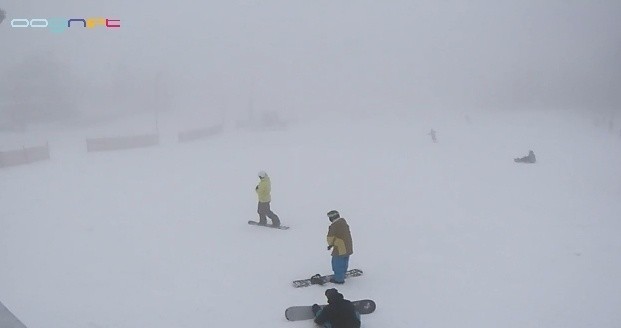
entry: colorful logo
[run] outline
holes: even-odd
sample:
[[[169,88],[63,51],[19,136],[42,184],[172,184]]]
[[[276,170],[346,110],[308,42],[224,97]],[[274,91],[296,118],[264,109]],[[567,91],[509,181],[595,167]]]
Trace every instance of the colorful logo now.
[[[61,18],[41,19],[11,19],[11,27],[16,28],[48,28],[52,32],[57,33],[61,33],[72,27],[80,27],[91,29],[100,26],[107,28],[120,28],[120,20],[97,17],[93,17],[89,18],[79,18],[65,19]]]

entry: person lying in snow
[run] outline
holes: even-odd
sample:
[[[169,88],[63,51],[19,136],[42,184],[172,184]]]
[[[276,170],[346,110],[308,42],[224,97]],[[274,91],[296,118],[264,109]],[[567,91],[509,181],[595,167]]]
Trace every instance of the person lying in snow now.
[[[536,158],[534,152],[531,150],[530,150],[528,155],[524,157],[519,158],[515,158],[514,161],[517,163],[534,163],[536,162]]]

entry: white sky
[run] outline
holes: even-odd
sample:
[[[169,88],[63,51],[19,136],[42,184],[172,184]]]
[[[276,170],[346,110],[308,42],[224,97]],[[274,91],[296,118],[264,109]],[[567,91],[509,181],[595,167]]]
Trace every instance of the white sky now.
[[[140,82],[162,72],[180,107],[208,107],[217,110],[246,108],[250,97],[258,108],[292,112],[406,110],[422,107],[573,108],[610,111],[621,107],[621,36],[621,2],[615,0],[599,1],[404,1],[324,1],[159,1],[25,1],[9,0],[2,4],[9,17],[0,27],[0,37],[4,45],[0,69],[17,64],[19,57],[47,51],[64,61],[79,84],[109,85],[114,78],[129,79],[117,73],[121,71]],[[7,23],[11,17],[77,17],[99,16],[122,19],[122,27],[117,30],[72,30],[57,36],[41,31],[11,29]]]

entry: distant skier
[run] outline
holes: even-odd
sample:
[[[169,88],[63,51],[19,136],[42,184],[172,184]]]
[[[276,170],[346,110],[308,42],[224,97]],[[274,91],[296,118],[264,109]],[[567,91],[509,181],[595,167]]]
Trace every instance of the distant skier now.
[[[6,17],[6,12],[4,10],[0,9],[0,25]]]
[[[267,221],[266,217],[269,217],[272,221],[273,226],[280,226],[280,221],[278,216],[270,209],[271,195],[271,182],[269,177],[265,171],[260,171],[258,174],[260,180],[258,184],[255,189],[258,196],[258,208],[257,212],[259,216],[259,225],[267,225]]]
[[[536,158],[534,152],[531,150],[530,150],[528,155],[524,157],[519,158],[515,158],[514,161],[517,163],[536,163]]]
[[[339,293],[336,288],[326,289],[325,293],[328,303],[323,309],[317,304],[313,304],[312,309],[315,316],[314,322],[322,327],[331,328],[361,328],[360,314],[356,310],[351,301],[344,299],[343,295]]]
[[[432,129],[431,129],[430,133],[427,134],[430,135],[432,139],[433,142],[436,143],[437,143],[436,135],[436,131]]]
[[[349,226],[346,220],[340,216],[339,212],[335,210],[331,210],[327,215],[331,223],[329,227],[327,236],[328,250],[332,250],[332,259],[331,261],[334,277],[330,279],[330,282],[338,284],[343,284],[345,281],[345,274],[348,269],[349,258],[352,253],[353,255],[353,243]]]

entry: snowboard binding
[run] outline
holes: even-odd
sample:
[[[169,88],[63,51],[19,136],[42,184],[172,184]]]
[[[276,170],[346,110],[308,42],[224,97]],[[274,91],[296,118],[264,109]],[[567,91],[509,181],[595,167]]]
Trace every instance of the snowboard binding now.
[[[325,282],[323,278],[320,274],[314,274],[310,279],[311,284],[325,285]]]

